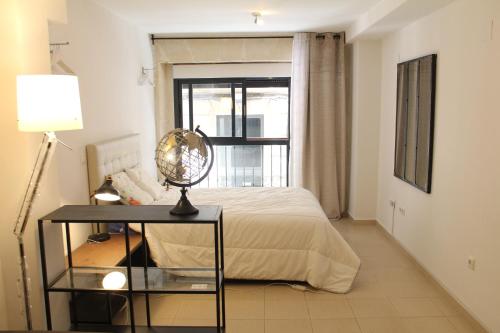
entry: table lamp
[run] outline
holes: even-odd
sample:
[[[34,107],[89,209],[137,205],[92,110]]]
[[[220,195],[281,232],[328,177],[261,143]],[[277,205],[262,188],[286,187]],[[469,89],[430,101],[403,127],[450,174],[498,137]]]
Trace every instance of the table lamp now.
[[[119,201],[121,198],[118,190],[113,186],[112,181],[112,177],[110,176],[106,176],[105,179],[104,183],[97,189],[93,195],[97,203],[97,200],[112,202]]]
[[[40,184],[54,152],[58,140],[54,132],[68,130],[83,129],[78,81],[77,77],[72,75],[18,75],[17,80],[17,105],[18,127],[19,131],[28,132],[44,132],[43,138],[18,217],[13,231],[18,241],[20,256],[21,279],[24,302],[24,309],[27,329],[32,331],[31,303],[28,270],[23,237]]]
[[[104,182],[90,197],[95,199],[95,204],[98,205],[98,201],[115,202],[121,199],[119,192],[112,184],[112,176],[106,176]],[[89,235],[87,241],[90,242],[102,242],[110,239],[110,235],[106,232],[102,233],[100,231],[100,224],[96,222],[97,228],[97,233]]]

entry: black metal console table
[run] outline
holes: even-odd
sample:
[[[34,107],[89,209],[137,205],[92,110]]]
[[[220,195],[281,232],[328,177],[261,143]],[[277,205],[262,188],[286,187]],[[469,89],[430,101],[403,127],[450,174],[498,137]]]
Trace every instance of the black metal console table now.
[[[52,325],[49,294],[53,292],[71,292],[73,302],[71,306],[75,306],[75,293],[95,292],[112,293],[122,293],[127,296],[130,315],[130,326],[92,327],[73,327],[77,330],[110,330],[116,332],[129,331],[133,333],[137,330],[148,332],[214,332],[221,333],[225,331],[224,255],[223,250],[223,215],[221,206],[198,206],[199,214],[190,216],[176,216],[168,213],[173,206],[160,205],[142,206],[121,206],[67,205],[58,209],[38,220],[44,294],[47,326],[48,330],[52,330]],[[214,241],[214,268],[173,268],[151,267],[132,267],[129,240],[129,223],[140,223],[144,245],[146,224],[190,224],[213,225]],[[127,267],[73,267],[71,252],[70,223],[124,223]],[[149,294],[215,294],[217,327],[160,327],[151,325]],[[68,267],[52,281],[48,281],[43,225],[45,221],[65,224],[68,258]],[[147,326],[136,326],[134,316],[134,307],[133,298],[135,294],[145,294]],[[117,271],[126,278],[121,284],[113,286],[104,286],[103,281],[106,276]],[[147,259],[147,246],[144,252]]]

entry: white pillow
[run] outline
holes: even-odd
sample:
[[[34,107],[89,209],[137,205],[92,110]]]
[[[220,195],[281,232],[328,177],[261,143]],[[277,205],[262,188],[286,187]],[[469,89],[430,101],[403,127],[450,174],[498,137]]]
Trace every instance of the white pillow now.
[[[141,204],[146,205],[150,204],[154,201],[152,196],[148,193],[140,188],[129,178],[125,172],[119,172],[119,173],[112,175],[113,185],[120,193],[122,200],[125,204]]]
[[[139,167],[135,167],[137,168],[126,169],[126,172],[130,179],[134,181],[136,185],[153,197],[154,200],[159,200],[164,194],[166,190],[163,186],[146,172]]]

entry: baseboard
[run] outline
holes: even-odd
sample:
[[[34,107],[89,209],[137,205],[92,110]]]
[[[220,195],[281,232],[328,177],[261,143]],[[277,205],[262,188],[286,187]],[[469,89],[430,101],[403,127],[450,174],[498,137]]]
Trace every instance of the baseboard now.
[[[377,225],[377,221],[369,219],[365,219],[367,220],[354,220],[352,221],[358,225]]]
[[[348,218],[352,220],[354,222],[358,224],[360,222],[369,222],[368,224],[372,223],[370,224],[376,223],[376,218],[374,217],[353,216],[350,212],[345,212],[343,218]]]
[[[445,285],[441,282],[420,263],[420,261],[413,256],[400,241],[387,231],[387,230],[378,220],[374,220],[374,225],[376,225],[388,239],[392,240],[401,251],[416,265],[419,270],[439,288],[443,292],[449,297],[449,300],[456,304],[462,311],[463,316],[468,319],[477,331],[487,333],[489,332],[481,322],[471,312],[455,295],[448,290]]]

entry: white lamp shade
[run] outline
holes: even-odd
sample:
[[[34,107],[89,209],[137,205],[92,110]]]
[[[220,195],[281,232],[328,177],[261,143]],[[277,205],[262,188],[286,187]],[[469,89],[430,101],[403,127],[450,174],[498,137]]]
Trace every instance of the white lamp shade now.
[[[75,130],[83,128],[79,91],[78,78],[72,75],[19,75],[17,78],[17,98],[18,130],[26,132],[39,132],[54,131]]]

